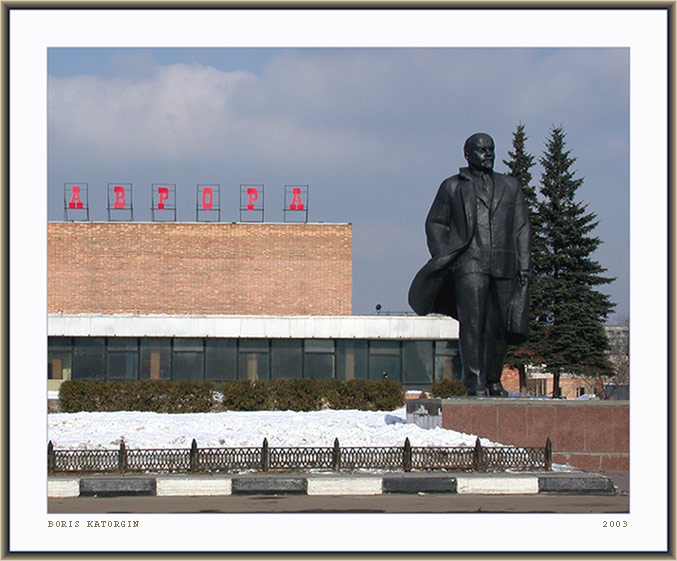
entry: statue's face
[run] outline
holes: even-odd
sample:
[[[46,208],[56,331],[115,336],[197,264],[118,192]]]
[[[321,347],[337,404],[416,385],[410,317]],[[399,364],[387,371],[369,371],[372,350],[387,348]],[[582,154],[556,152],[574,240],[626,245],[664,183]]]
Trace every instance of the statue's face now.
[[[471,167],[484,171],[492,171],[495,157],[494,142],[488,135],[479,135],[473,139],[465,153],[466,158]]]

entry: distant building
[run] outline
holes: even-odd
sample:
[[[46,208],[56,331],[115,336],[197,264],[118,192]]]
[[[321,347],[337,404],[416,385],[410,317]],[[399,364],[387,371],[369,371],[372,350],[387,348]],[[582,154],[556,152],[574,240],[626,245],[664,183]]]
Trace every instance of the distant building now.
[[[585,396],[589,396],[602,397],[602,382],[597,378],[591,378],[564,373],[561,373],[559,382],[560,392],[560,397],[566,399],[573,399]],[[544,396],[553,397],[553,375],[542,366],[529,366],[526,368],[527,376],[527,395],[537,397]]]
[[[609,339],[610,347],[610,359],[614,367],[615,375],[604,379],[604,394],[606,399],[625,400],[629,399],[630,374],[629,349],[629,327],[625,326],[619,327],[608,327],[606,328]]]
[[[629,327],[605,327],[609,339],[610,349],[609,357],[614,367],[615,375],[608,377],[588,377],[564,373],[560,374],[560,393],[562,398],[572,399],[584,396],[593,396],[603,399],[629,399]],[[533,396],[546,396],[551,397],[553,393],[553,375],[542,366],[534,365],[527,367],[527,394]]]

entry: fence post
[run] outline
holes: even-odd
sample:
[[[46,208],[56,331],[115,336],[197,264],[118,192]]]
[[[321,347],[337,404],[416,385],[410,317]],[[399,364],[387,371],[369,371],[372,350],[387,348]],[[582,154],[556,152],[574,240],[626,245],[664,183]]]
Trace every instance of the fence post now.
[[[269,467],[269,447],[268,443],[267,438],[264,438],[262,449],[261,467],[264,472],[268,471]]]
[[[197,444],[196,439],[193,439],[191,444],[190,455],[190,471],[194,472],[198,471],[198,448]]]
[[[410,441],[408,437],[405,440],[403,452],[403,469],[407,472],[411,471],[412,467],[412,453]]]
[[[51,440],[50,439],[47,450],[48,456],[48,473],[53,473],[55,470],[55,455],[54,446]]]
[[[121,439],[119,454],[118,456],[119,470],[124,473],[127,469],[127,454],[125,445],[124,440]]]
[[[545,469],[551,472],[552,468],[552,444],[549,436],[546,441],[545,450]]]
[[[475,470],[480,471],[484,471],[485,467],[483,459],[483,452],[479,437],[477,437],[475,446],[474,451],[474,457],[473,466]]]
[[[340,449],[339,442],[338,438],[335,438],[334,444],[332,452],[332,467],[334,471],[340,471]]]

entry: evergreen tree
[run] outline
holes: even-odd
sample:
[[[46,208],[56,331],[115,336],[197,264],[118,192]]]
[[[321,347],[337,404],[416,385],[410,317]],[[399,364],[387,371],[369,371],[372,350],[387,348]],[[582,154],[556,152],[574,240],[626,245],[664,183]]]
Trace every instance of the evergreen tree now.
[[[543,168],[540,192],[542,199],[538,204],[543,247],[539,249],[544,253],[534,262],[534,274],[538,278],[535,297],[538,301],[534,322],[542,329],[535,342],[546,369],[555,375],[555,388],[559,387],[559,374],[565,372],[589,376],[612,373],[612,368],[607,355],[609,344],[604,328],[605,321],[615,306],[607,296],[597,291],[598,287],[615,279],[603,276],[605,270],[591,257],[602,241],[591,234],[597,225],[596,214],[587,211],[587,206],[576,201],[576,192],[583,182],[583,178],[576,178],[571,168],[576,160],[565,147],[565,134],[562,127],[554,127],[546,144],[546,151],[540,161]]]
[[[525,143],[528,138],[524,131],[525,127],[521,122],[513,134],[512,142],[513,150],[508,152],[510,159],[502,161],[510,170],[509,174],[517,180],[524,194],[532,229],[532,268],[538,268],[537,263],[542,260],[543,250],[543,241],[541,233],[541,222],[538,207],[537,193],[535,187],[531,184],[532,178],[531,169],[534,165],[536,159],[525,150]],[[526,390],[526,366],[535,363],[539,363],[538,344],[543,329],[538,322],[539,295],[538,278],[532,275],[530,282],[530,330],[529,339],[522,345],[509,347],[506,363],[518,369],[521,393]]]
[[[524,193],[529,212],[529,216],[533,224],[538,220],[537,207],[537,196],[535,187],[531,186],[532,175],[530,170],[533,166],[535,161],[534,157],[525,151],[525,143],[528,138],[524,131],[525,127],[521,122],[517,127],[512,139],[513,151],[508,151],[511,160],[503,160],[503,162],[510,170],[509,174],[517,180]]]

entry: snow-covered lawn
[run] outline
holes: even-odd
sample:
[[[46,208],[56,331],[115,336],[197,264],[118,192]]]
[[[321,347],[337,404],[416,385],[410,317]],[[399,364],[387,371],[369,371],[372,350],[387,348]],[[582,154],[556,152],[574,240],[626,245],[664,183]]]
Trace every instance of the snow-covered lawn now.
[[[341,446],[402,446],[408,436],[412,446],[475,446],[476,436],[440,428],[424,429],[406,422],[406,408],[389,411],[374,412],[351,410],[327,410],[312,412],[274,411],[202,413],[190,414],[162,414],[147,412],[108,412],[53,413],[48,415],[48,437],[57,449],[101,449],[118,447],[122,438],[128,448],[189,448],[194,437],[200,447],[245,446],[260,446],[266,437],[270,446],[332,446],[337,437]],[[496,444],[482,437],[481,442],[484,447]]]

